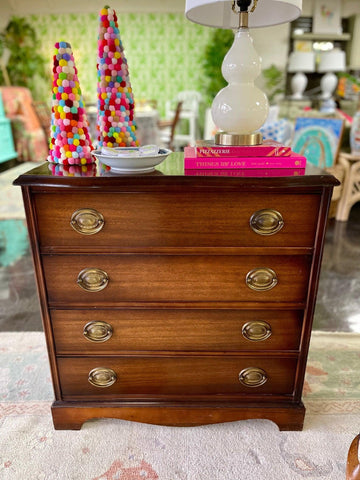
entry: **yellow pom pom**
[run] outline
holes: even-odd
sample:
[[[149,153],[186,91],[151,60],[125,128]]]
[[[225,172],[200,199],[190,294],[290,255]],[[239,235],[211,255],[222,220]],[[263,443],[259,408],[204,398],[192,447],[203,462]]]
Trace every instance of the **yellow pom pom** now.
[[[78,139],[74,139],[73,141],[73,145],[78,146],[79,144],[79,140]]]
[[[62,84],[62,80],[60,79],[59,78],[56,82],[58,86],[61,86]]]
[[[67,118],[66,117],[66,113],[65,112],[61,112],[60,114],[60,118],[63,119]]]
[[[107,15],[108,14],[108,10],[105,8],[103,8],[100,12],[101,15]]]
[[[101,95],[102,100],[103,99],[106,99],[107,97],[107,95],[104,91]]]
[[[116,111],[115,113],[115,111],[111,111],[111,116],[115,116]]]
[[[105,76],[105,80],[108,82],[112,81],[111,80],[111,76]]]
[[[65,152],[66,157],[68,158],[72,157],[72,152],[70,151],[66,151],[68,152]]]
[[[121,53],[119,52],[115,52],[114,55],[114,57],[118,59],[119,58],[121,57]]]
[[[85,158],[81,158],[80,162],[81,162],[82,165],[85,165],[86,163],[86,159]]]
[[[115,38],[114,41],[114,43],[117,47],[119,44],[119,39]]]
[[[62,58],[59,62],[59,65],[62,66],[66,66],[67,65],[67,61],[63,59]]]
[[[113,147],[113,146],[112,142],[108,142],[107,145],[109,147]]]
[[[61,97],[63,100],[67,100],[68,98],[68,94],[67,93],[63,93],[62,92]]]

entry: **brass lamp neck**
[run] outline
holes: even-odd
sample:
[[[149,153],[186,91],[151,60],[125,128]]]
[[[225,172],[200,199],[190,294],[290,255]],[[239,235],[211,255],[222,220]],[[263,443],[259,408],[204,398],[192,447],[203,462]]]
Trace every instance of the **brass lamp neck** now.
[[[239,28],[248,28],[248,12],[246,11],[243,11],[239,12]]]

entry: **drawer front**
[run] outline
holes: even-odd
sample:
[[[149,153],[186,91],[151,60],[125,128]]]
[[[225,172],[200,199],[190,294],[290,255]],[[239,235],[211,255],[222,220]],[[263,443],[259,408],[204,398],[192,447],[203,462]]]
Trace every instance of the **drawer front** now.
[[[107,304],[112,305],[123,302],[234,302],[240,301],[267,302],[305,302],[307,290],[311,256],[226,256],[126,255],[97,256],[85,255],[63,255],[59,256],[43,255],[43,261],[49,304],[79,305],[83,306]],[[250,286],[259,285],[260,289],[256,290]],[[264,286],[271,289],[264,290]]]
[[[108,398],[143,395],[150,396],[176,395],[180,396],[225,394],[293,394],[294,382],[297,359],[291,357],[285,358],[227,357],[193,357],[102,357],[74,358],[76,357],[58,358],[58,363],[61,387],[63,398],[69,400],[73,397],[85,397],[89,399],[95,397]]]
[[[299,350],[303,311],[235,310],[174,310],[170,309],[148,310],[128,310],[51,310],[51,317],[57,354],[106,354],[110,355],[128,351],[234,351]]]
[[[153,192],[95,193],[48,194],[35,194],[34,198],[38,219],[40,246],[96,247],[101,246],[124,247],[184,247],[289,246],[311,246],[314,240],[321,195],[311,194],[244,193],[222,190],[214,191],[186,191],[178,188],[175,192]]]

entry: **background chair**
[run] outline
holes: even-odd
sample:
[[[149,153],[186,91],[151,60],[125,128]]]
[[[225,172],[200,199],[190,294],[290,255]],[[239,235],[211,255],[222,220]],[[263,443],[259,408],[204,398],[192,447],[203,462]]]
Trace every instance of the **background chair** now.
[[[183,101],[179,101],[173,116],[173,120],[166,120],[158,122],[158,127],[160,131],[160,143],[171,150],[175,149],[174,148],[174,144],[175,130],[177,125],[178,125],[181,113]]]
[[[40,124],[44,132],[46,138],[48,139],[50,135],[51,117],[51,110],[47,103],[46,102],[38,101],[34,101],[33,100],[32,105],[38,118]]]
[[[32,161],[37,162],[46,160],[49,148],[48,141],[48,133],[45,135],[33,105],[33,99],[30,91],[27,87],[8,86],[4,87],[0,87],[0,89],[7,118],[11,121],[13,132],[15,149],[18,156],[18,160],[23,162],[28,161]]]
[[[191,145],[195,144],[196,139],[200,137],[199,126],[199,111],[202,95],[196,91],[187,90],[179,92],[174,100],[166,102],[165,107],[166,118],[171,118],[175,115],[175,111],[173,108],[174,104],[178,105],[178,102],[182,102],[182,108],[180,114],[180,120],[185,120],[184,125],[187,124],[185,133],[177,133],[174,137],[174,144],[178,146]]]

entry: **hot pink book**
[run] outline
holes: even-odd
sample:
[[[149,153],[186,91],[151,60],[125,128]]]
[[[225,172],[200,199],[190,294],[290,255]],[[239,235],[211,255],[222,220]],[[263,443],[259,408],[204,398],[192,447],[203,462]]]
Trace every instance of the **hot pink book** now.
[[[217,176],[240,177],[274,177],[297,176],[301,176],[305,174],[305,169],[273,169],[214,169],[210,170],[194,169],[187,169],[184,171],[185,175],[192,176]]]
[[[218,157],[201,158],[197,157],[188,157],[185,153],[184,164],[184,169],[190,169],[257,169],[261,168],[272,169],[294,169],[292,168],[300,169],[306,167],[306,157],[296,153],[292,152],[291,156],[283,157]]]
[[[205,142],[199,141],[195,147],[185,147],[184,152],[185,152],[185,156],[193,158],[198,157],[202,158],[209,157],[259,157],[268,156],[272,157],[283,156],[290,156],[292,152],[290,147],[277,142],[269,140],[260,145],[250,146],[226,146],[216,145],[210,142]]]

